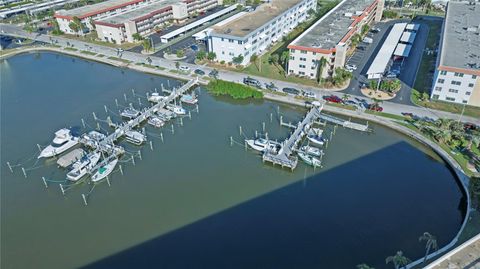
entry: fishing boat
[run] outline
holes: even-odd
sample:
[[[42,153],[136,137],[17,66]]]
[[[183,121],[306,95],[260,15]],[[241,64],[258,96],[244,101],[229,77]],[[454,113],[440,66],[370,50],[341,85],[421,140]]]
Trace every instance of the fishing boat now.
[[[78,137],[73,136],[70,129],[64,128],[55,132],[55,136],[51,144],[41,151],[40,156],[39,154],[38,158],[47,157],[52,157],[60,154],[66,151],[74,146],[78,144]]]
[[[87,174],[88,171],[95,167],[95,166],[98,162],[100,160],[101,154],[98,152],[95,152],[83,157],[72,165],[72,170],[70,170],[67,174],[67,179],[68,179],[72,181],[77,181]]]
[[[323,132],[323,130],[316,128],[311,128],[307,135],[307,139],[311,142],[318,145],[323,146],[324,144],[327,140],[322,136]]]
[[[118,161],[117,157],[113,159],[108,161],[108,163],[104,164],[101,165],[93,175],[91,178],[92,182],[96,183],[107,177],[112,172],[116,165]]]
[[[129,130],[125,132],[125,136],[127,141],[135,145],[139,145],[143,144],[146,140],[146,136],[143,134],[137,131],[131,130]]]
[[[186,94],[182,95],[181,99],[180,100],[181,102],[189,104],[197,104],[198,100],[197,96],[193,93],[190,95]]]
[[[91,131],[88,133],[83,135],[82,138],[82,142],[86,145],[92,148],[97,148],[97,147],[100,142],[101,141],[106,138],[106,135],[97,131]]]
[[[138,117],[140,115],[140,111],[136,110],[137,109],[131,108],[130,107],[125,109],[120,113],[121,116],[126,118],[131,119]]]
[[[298,156],[306,163],[315,167],[320,167],[321,165],[321,161],[315,157],[308,154],[304,152],[300,151],[299,150],[298,155]]]
[[[158,116],[152,116],[148,119],[147,123],[153,126],[154,127],[159,128],[163,126],[165,122]]]
[[[322,153],[324,152],[320,149],[315,147],[310,146],[306,145],[308,146],[303,146],[299,149],[302,151],[308,154],[314,156],[319,157],[324,154]]]
[[[158,94],[160,93],[155,92],[153,93],[148,97],[148,101],[156,103],[158,103],[167,99],[169,97]]]
[[[186,110],[183,108],[179,106],[173,105],[167,105],[167,107],[166,108],[171,111],[177,115],[186,115]]]
[[[157,111],[156,112],[156,113],[160,118],[161,119],[166,122],[170,120],[176,116],[174,112],[170,111],[162,108]]]
[[[265,152],[267,151],[272,153],[276,153],[278,152],[280,148],[280,144],[277,142],[270,140],[269,140],[262,138],[257,138],[259,139],[255,139],[245,140],[248,146],[249,146],[253,149],[261,152]]]

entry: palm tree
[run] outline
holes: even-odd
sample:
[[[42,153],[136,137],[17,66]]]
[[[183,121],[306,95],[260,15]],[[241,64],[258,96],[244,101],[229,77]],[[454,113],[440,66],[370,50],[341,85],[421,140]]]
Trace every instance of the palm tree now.
[[[362,264],[360,264],[356,266],[357,268],[358,269],[376,269],[372,267],[371,267],[364,263]]]
[[[149,57],[147,57],[146,60],[147,61],[150,66],[152,62],[152,59]]]
[[[327,63],[327,59],[324,57],[322,57],[318,62],[318,67],[317,72],[318,82],[319,86],[323,81],[322,74],[323,76],[323,71]]]
[[[437,250],[438,248],[436,237],[427,232],[424,232],[422,236],[419,237],[419,242],[426,241],[426,247],[425,245],[426,252],[424,258],[423,263],[424,265],[426,261],[428,256],[431,249]]]
[[[253,54],[252,54],[250,58],[250,62],[255,64],[256,65],[258,70],[260,71],[260,69],[258,65],[257,66],[257,61],[258,57],[255,53]]]
[[[410,263],[410,259],[409,259],[404,256],[402,251],[397,251],[397,252],[394,256],[390,256],[386,258],[386,264],[393,263],[395,268],[396,269],[403,268]]]
[[[177,62],[175,62],[175,66],[177,70],[180,68],[180,64],[177,60]]]
[[[138,33],[134,33],[132,36],[132,38],[136,41],[142,41],[144,38]]]
[[[342,96],[342,100],[345,101],[347,101],[350,97],[350,95],[349,94],[345,94]]]

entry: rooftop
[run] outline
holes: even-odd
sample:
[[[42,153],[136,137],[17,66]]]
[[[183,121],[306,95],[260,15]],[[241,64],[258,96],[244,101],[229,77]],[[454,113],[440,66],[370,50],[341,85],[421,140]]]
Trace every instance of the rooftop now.
[[[330,49],[336,46],[350,30],[349,26],[354,22],[354,16],[361,15],[366,8],[372,4],[375,0],[357,0],[353,1],[349,0],[344,0],[328,13],[308,29],[289,45],[325,49]]]
[[[135,20],[143,17],[148,16],[154,12],[178,3],[178,0],[160,0],[148,5],[123,13],[113,16],[98,21],[111,24],[122,24],[122,25],[126,22]]]
[[[110,0],[91,5],[88,5],[81,7],[69,10],[59,10],[55,13],[62,16],[79,17],[79,18],[91,16],[95,14],[99,13],[99,11],[108,10],[121,6],[125,6],[131,4],[139,2],[143,2],[145,0]]]
[[[467,69],[480,70],[480,3],[456,2],[450,1],[448,5],[447,10],[445,25],[441,55],[440,65],[444,66]]]
[[[254,11],[246,13],[245,15],[240,17],[225,24],[217,25],[212,28],[214,33],[229,35],[234,36],[243,37],[249,34],[268,22],[273,19],[280,15],[295,5],[301,2],[303,0],[271,0],[271,2],[263,4],[257,7]]]

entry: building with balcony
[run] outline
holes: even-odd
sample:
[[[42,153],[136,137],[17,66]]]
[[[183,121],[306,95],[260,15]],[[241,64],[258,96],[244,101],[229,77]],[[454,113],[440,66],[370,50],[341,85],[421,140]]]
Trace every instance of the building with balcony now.
[[[480,106],[480,2],[461,2],[451,1],[447,4],[446,17],[443,24],[439,51],[437,59],[437,67],[434,76],[431,93],[431,99],[475,106]]]
[[[312,9],[316,10],[316,0],[273,0],[263,4],[248,12],[239,13],[231,18],[215,25],[207,32],[207,46],[209,52],[215,52],[217,61],[233,62],[234,58],[239,59],[240,54],[243,58],[240,64],[244,65],[248,64],[252,55],[259,55],[265,52],[267,48],[290,32],[300,23],[307,19],[308,10]]]
[[[361,32],[364,25],[370,24],[374,21],[380,21],[382,16],[384,3],[383,0],[359,0],[353,1],[347,0],[343,0],[291,43],[288,47],[290,51],[290,57],[288,65],[288,74],[315,79],[319,77],[325,78],[333,75],[335,68],[340,67],[344,67],[347,56],[347,52],[350,47],[352,37],[356,34]],[[321,62],[325,65],[320,69]]]

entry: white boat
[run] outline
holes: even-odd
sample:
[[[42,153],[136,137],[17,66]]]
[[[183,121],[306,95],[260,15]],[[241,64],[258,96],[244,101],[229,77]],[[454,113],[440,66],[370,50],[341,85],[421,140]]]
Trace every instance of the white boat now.
[[[323,130],[315,128],[311,128],[307,135],[307,139],[311,142],[318,145],[323,146],[326,141],[326,139],[322,136],[323,132]]]
[[[173,105],[167,105],[167,109],[171,111],[177,115],[186,115],[186,110],[183,108],[179,106]]]
[[[114,159],[103,165],[101,165],[93,175],[91,178],[92,182],[96,183],[107,177],[113,170],[115,167],[119,159],[115,158]]]
[[[60,154],[66,151],[74,146],[78,144],[78,137],[74,137],[69,129],[65,128],[56,131],[55,134],[55,138],[53,139],[52,144],[43,149],[38,157],[38,158],[47,157],[52,157]]]
[[[270,140],[268,140],[263,138],[259,138],[257,139],[245,140],[248,146],[249,146],[253,149],[261,152],[265,152],[267,151],[272,153],[276,153],[278,152],[280,148],[280,144],[277,142]]]
[[[298,154],[299,157],[306,163],[315,167],[320,167],[321,165],[321,161],[318,159],[304,152],[299,151]]]
[[[156,113],[161,119],[165,121],[169,121],[170,120],[176,116],[174,112],[167,110],[162,108],[162,109],[157,110]]]
[[[192,93],[191,95],[186,94],[181,97],[180,101],[184,103],[191,104],[196,104],[198,101],[198,99],[196,95]]]
[[[87,134],[84,134],[82,137],[82,142],[88,146],[92,148],[96,148],[98,146],[99,142],[106,138],[106,135],[97,131],[91,131]]]
[[[141,113],[137,110],[129,107],[130,108],[127,108],[120,113],[121,116],[126,118],[131,119],[138,117],[140,114]]]
[[[140,145],[146,141],[146,136],[143,134],[137,131],[131,130],[129,130],[125,132],[125,134],[126,140],[131,143],[136,145]]]
[[[163,126],[165,122],[158,116],[152,116],[148,119],[147,123],[153,126],[154,127],[159,128]]]
[[[153,93],[148,97],[148,101],[156,103],[158,103],[167,99],[169,97],[158,94],[160,93],[155,92]]]
[[[309,146],[303,146],[299,149],[302,151],[308,154],[313,156],[320,157],[322,154],[323,156],[323,151],[320,149],[315,147]]]
[[[86,175],[88,171],[95,167],[95,166],[98,162],[100,160],[101,154],[98,152],[94,152],[84,157],[83,157],[72,165],[72,170],[70,170],[67,174],[67,179],[71,180],[72,181],[77,181],[81,178]]]

